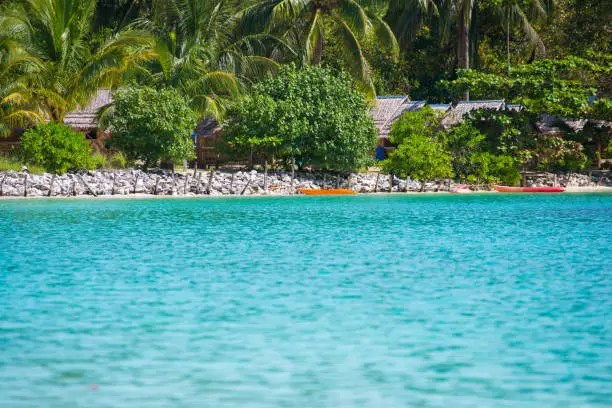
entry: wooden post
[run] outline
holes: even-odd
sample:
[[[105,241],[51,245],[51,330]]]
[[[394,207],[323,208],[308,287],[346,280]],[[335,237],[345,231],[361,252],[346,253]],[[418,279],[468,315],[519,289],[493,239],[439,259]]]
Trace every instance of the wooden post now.
[[[380,176],[380,170],[377,174],[375,186],[374,191],[374,193],[377,193],[378,189],[378,185]]]
[[[73,179],[72,186],[72,192],[73,196],[76,196],[77,195],[76,190],[76,180]]]
[[[116,182],[116,173],[113,173],[113,183],[111,193],[111,195],[115,195],[116,194],[115,190]]]
[[[243,190],[242,190],[240,195],[244,195],[245,192],[249,185],[250,185],[252,177],[250,175],[247,181],[247,184],[244,186]]]
[[[24,197],[27,197],[27,186],[28,178],[28,174],[26,171],[24,174]]]
[[[521,187],[525,187],[527,183],[525,182],[527,181],[525,172],[522,172],[521,175]]]
[[[411,177],[407,176],[405,181],[405,185],[404,192],[408,192],[408,186],[409,178]]]
[[[292,158],[292,166],[291,171],[292,169],[291,182],[291,194],[294,194],[294,187],[295,169],[295,158]]]
[[[233,171],[231,174],[230,184],[230,188],[229,189],[230,195],[233,195],[234,193],[233,187],[234,183],[235,174]]]
[[[56,177],[56,173],[55,175],[54,173],[51,179],[49,188],[48,197],[51,197],[52,195],[54,182]]]
[[[139,178],[138,174],[135,178],[135,181],[133,189],[133,194],[136,194],[137,185]]]
[[[265,160],[264,165],[264,194],[267,194],[268,192],[268,183],[267,179],[268,171],[268,164],[267,160]]]
[[[389,174],[389,193],[393,192],[392,191],[393,185],[393,175],[391,174]]]
[[[339,189],[340,187],[340,177],[339,172],[336,176],[336,189]]]
[[[84,185],[90,192],[93,196],[97,197],[98,196],[95,192],[90,186],[83,178],[81,175],[78,175],[79,178]]]
[[[184,190],[183,194],[186,195],[187,191],[188,179],[189,179],[189,175],[186,171],[185,176],[184,189],[182,190]]]
[[[326,189],[326,174],[324,171],[323,176],[323,184],[322,189]]]
[[[199,172],[197,173],[196,188],[196,195],[199,195],[200,193],[200,184],[201,172]]]
[[[3,194],[3,185],[6,178],[7,177],[6,174],[5,174],[0,182],[0,196],[4,195]]]
[[[214,175],[214,171],[211,167],[210,173],[208,185],[206,191],[207,194],[210,195],[212,186],[212,183]]]
[[[153,194],[156,195],[158,194],[158,188],[160,180],[160,176],[158,174],[156,181]]]
[[[592,186],[593,185],[592,180],[592,172],[593,171],[589,170],[588,175],[588,180],[589,186]]]
[[[347,177],[347,187],[350,191],[352,187],[352,173],[349,173]]]
[[[197,173],[198,167],[198,162],[197,157],[194,164],[194,170],[193,177],[195,178]]]

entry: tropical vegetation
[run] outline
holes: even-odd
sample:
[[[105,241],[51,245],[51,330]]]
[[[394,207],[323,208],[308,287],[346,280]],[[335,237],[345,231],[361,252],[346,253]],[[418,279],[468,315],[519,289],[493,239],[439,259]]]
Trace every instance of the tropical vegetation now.
[[[114,108],[108,120],[113,136],[110,140],[112,145],[125,155],[127,159],[132,161],[141,160],[145,169],[157,164],[161,160],[166,160],[173,164],[183,160],[190,160],[194,158],[193,140],[191,136],[196,124],[196,116],[185,101],[174,88],[160,89],[143,87],[134,88],[116,93],[115,98]]]
[[[368,164],[376,142],[376,131],[364,95],[355,90],[349,77],[345,75],[336,76],[331,70],[317,67],[298,69],[292,64],[280,70],[279,74],[260,83],[253,90],[252,95],[246,98],[231,111],[222,139],[231,149],[230,154],[248,153],[251,157],[254,151],[272,160],[282,160],[296,164],[301,168],[307,166],[342,171],[359,169]]]
[[[45,124],[41,124],[33,128],[26,131],[21,139],[22,150],[25,162],[43,167],[48,172],[62,174],[70,170],[81,169],[92,169],[96,166],[92,156],[92,148],[83,137],[81,133],[73,132],[69,126],[52,122]]]
[[[189,137],[199,119],[214,118],[225,126],[223,137],[228,155],[243,159],[255,156],[279,163],[342,170],[364,167],[372,153],[373,127],[365,113],[377,94],[400,94],[438,104],[470,98],[497,98],[522,108],[500,112],[479,112],[455,129],[407,131],[408,121],[422,122],[423,118],[403,119],[391,135],[398,148],[384,168],[421,178],[450,177],[484,180],[513,179],[504,169],[585,169],[593,160],[599,165],[610,156],[610,129],[601,123],[611,119],[610,25],[612,9],[599,0],[11,0],[0,1],[0,138],[16,129],[63,123],[67,113],[85,107],[104,87],[116,93],[116,102],[100,111],[100,124],[113,127],[113,145],[128,161],[149,167],[160,161],[174,162],[194,157]],[[543,136],[534,131],[534,124],[545,114],[559,118],[588,120],[582,131],[567,129],[566,136]],[[409,168],[430,155],[441,163],[436,171]],[[110,157],[94,160],[99,167],[111,162]],[[424,112],[428,124],[436,121],[430,112]],[[183,117],[154,117],[154,112]]]

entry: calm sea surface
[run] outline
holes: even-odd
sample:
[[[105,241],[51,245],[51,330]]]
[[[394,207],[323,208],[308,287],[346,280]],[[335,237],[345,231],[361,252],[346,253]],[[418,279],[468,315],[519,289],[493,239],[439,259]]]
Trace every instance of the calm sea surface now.
[[[335,407],[612,407],[612,195],[496,195],[458,196],[386,196],[189,199],[0,201],[0,407]]]

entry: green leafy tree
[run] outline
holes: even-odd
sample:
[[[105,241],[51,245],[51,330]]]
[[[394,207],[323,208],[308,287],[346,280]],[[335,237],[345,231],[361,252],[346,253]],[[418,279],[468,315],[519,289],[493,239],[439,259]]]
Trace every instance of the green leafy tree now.
[[[569,57],[562,60],[538,60],[531,64],[525,64],[513,67],[510,75],[503,73],[485,73],[474,70],[462,71],[455,81],[442,83],[457,95],[463,92],[467,91],[479,98],[492,98],[505,99],[509,102],[519,103],[528,111],[535,114],[545,113],[568,118],[592,117],[593,108],[589,105],[589,98],[596,95],[596,86],[599,76],[609,76],[611,72],[610,66],[601,66],[590,61],[575,57]]]
[[[246,99],[243,106],[231,111],[223,136],[223,141],[237,151],[250,151],[254,149],[266,154],[276,153],[279,158],[295,162],[301,166],[314,166],[335,170],[355,170],[369,163],[376,139],[376,132],[364,95],[355,90],[348,76],[343,74],[338,76],[328,69],[307,66],[301,69],[291,65],[283,68],[275,77],[268,79],[255,87],[252,96]]]
[[[25,162],[42,166],[47,171],[62,174],[69,170],[90,169],[95,168],[95,164],[91,154],[92,149],[82,133],[73,132],[71,128],[62,124],[51,122],[46,124],[42,124],[26,131],[21,139],[21,144]]]
[[[457,178],[466,180],[469,175],[473,174],[473,161],[474,155],[486,149],[485,136],[469,122],[464,122],[450,131],[445,135],[446,143],[448,149],[451,155],[453,172]]]
[[[195,158],[192,136],[196,123],[195,115],[183,98],[174,90],[170,88],[161,90],[145,87],[128,89],[116,93],[114,110],[109,120],[109,124],[112,134],[111,145],[122,151],[129,160],[141,160],[145,169],[163,159],[168,159],[174,163],[183,159],[187,160]]]
[[[391,126],[390,141],[398,146],[382,163],[383,171],[392,172],[402,177],[409,176],[424,183],[429,180],[453,177],[451,155],[447,150],[444,141],[444,136],[440,126],[440,116],[431,108],[427,106],[420,111],[406,113]]]

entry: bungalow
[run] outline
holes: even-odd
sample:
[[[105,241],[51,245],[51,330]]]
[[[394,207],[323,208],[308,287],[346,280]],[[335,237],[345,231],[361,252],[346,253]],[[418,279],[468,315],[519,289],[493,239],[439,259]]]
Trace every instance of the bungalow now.
[[[383,147],[386,153],[392,151],[393,147],[389,140],[391,125],[406,112],[417,111],[423,108],[425,101],[410,101],[409,96],[378,96],[376,102],[376,106],[371,111],[375,125],[379,131],[378,141],[378,145]]]
[[[94,151],[101,152],[105,150],[104,141],[110,137],[110,132],[99,129],[98,124],[98,112],[103,108],[109,105],[113,102],[112,94],[109,89],[100,89],[87,105],[74,111],[70,112],[65,115],[63,123],[71,127],[74,131],[84,133],[86,138],[90,141]]]
[[[443,117],[441,121],[442,126],[447,129],[462,123],[465,115],[480,109],[501,110],[505,109],[505,102],[502,100],[481,100],[477,101],[461,101],[451,107]]]

